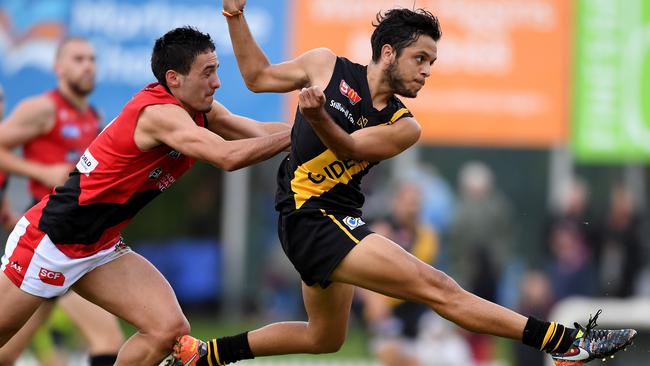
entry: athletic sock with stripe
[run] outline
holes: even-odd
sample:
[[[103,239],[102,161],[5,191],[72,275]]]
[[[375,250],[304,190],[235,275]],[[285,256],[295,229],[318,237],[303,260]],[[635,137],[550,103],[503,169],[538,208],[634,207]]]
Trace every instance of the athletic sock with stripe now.
[[[223,366],[236,361],[254,358],[248,342],[248,332],[245,332],[238,335],[214,339],[207,342],[208,350],[207,355],[197,361],[197,366]]]
[[[539,320],[533,317],[529,317],[523,333],[522,343],[548,353],[563,353],[569,350],[575,338],[576,330],[572,328],[568,328],[556,322],[548,322]]]

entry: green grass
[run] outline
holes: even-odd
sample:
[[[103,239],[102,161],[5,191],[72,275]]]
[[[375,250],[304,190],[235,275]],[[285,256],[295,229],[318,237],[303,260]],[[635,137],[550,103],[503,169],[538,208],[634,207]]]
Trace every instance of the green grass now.
[[[210,339],[223,336],[239,334],[244,331],[256,329],[267,324],[256,320],[247,320],[237,321],[222,319],[216,317],[196,316],[189,316],[188,318],[192,327],[192,336],[202,339]],[[367,336],[363,330],[356,327],[351,327],[348,332],[348,336],[344,345],[337,353],[322,355],[299,355],[277,356],[273,359],[291,360],[309,358],[315,361],[319,359],[370,359],[366,342]],[[134,328],[128,324],[124,324],[125,334],[130,335],[134,333]]]

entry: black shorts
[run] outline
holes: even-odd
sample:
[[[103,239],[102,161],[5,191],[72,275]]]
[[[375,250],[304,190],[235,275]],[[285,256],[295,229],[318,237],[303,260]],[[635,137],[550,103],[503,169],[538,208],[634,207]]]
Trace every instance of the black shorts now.
[[[331,283],[329,277],[345,256],[364,238],[372,232],[361,218],[337,213],[330,213],[323,210],[299,210],[286,214],[280,214],[278,225],[278,234],[284,251],[301,276],[303,282],[309,286],[318,284],[325,289]]]

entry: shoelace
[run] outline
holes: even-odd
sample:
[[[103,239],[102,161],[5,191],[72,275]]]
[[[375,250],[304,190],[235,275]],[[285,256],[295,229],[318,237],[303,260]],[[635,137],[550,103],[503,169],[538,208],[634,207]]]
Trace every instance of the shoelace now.
[[[603,312],[600,308],[592,318],[591,314],[588,323],[585,330],[584,338],[589,340],[589,344],[590,352],[600,353],[606,351],[606,343],[601,342],[607,339],[608,331],[606,330],[599,330],[593,329],[598,326],[597,321],[598,316]]]
[[[598,316],[602,313],[602,309],[599,309],[592,319],[591,314],[590,315],[588,325],[587,325],[585,333],[587,333],[587,334],[597,326],[598,326],[597,321],[596,323]]]

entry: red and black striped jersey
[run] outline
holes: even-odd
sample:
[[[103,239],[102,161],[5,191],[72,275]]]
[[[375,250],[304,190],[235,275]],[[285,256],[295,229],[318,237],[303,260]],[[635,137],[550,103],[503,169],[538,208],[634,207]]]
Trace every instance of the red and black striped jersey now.
[[[72,104],[57,90],[52,90],[46,94],[55,104],[55,120],[53,128],[47,133],[31,140],[24,145],[23,154],[25,159],[43,164],[70,163],[71,167],[75,165],[84,151],[98,134],[99,130],[99,116],[91,106],[84,111],[80,111]],[[29,189],[34,201],[38,201],[53,190],[35,180],[29,179]]]
[[[135,144],[134,133],[139,115],[146,106],[161,104],[181,104],[178,100],[161,85],[155,83],[147,86],[130,100],[119,115],[97,137],[84,152],[67,182],[52,193],[27,212],[26,217],[31,223],[38,223],[39,229],[46,233],[59,249],[69,257],[76,258],[88,256],[114,245],[120,237],[120,232],[141,208],[165,190],[193,165],[194,159],[183,155],[166,145],[162,145],[147,151],[141,151]],[[198,126],[205,126],[205,115],[198,114],[193,118]]]

